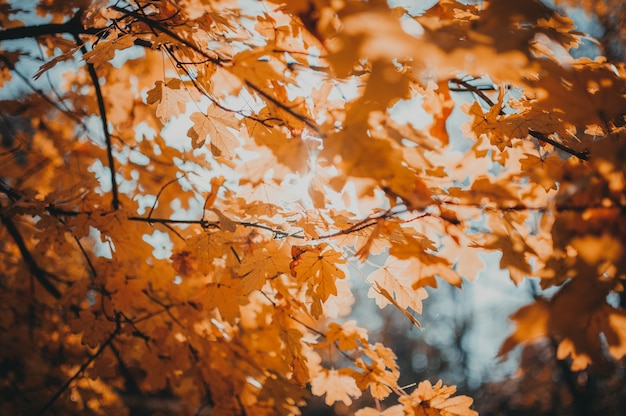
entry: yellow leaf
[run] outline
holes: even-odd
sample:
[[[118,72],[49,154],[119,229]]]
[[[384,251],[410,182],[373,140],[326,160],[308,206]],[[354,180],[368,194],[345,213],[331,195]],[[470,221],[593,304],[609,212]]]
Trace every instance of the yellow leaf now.
[[[376,283],[376,291],[391,303],[406,316],[409,320],[411,322],[419,328],[423,328],[422,327],[418,320],[406,309],[399,304],[391,293],[390,293],[383,287],[380,284]]]
[[[511,316],[511,320],[516,322],[516,331],[504,341],[498,353],[498,356],[504,356],[519,344],[527,342],[533,342],[543,338],[548,335],[548,323],[550,316],[549,304],[543,300],[539,300],[534,303],[521,308]]]
[[[379,307],[385,307],[388,301],[403,310],[409,308],[418,313],[422,313],[422,301],[428,297],[426,290],[422,287],[413,289],[412,285],[415,279],[415,275],[419,273],[419,266],[417,262],[400,260],[390,255],[385,262],[385,266],[375,271],[368,276],[368,280],[376,284],[369,292],[367,296],[376,297],[376,302]]]
[[[402,405],[394,405],[384,410],[380,411],[376,409],[367,407],[367,408],[360,409],[355,412],[355,416],[405,416],[404,410]]]
[[[357,327],[357,323],[353,320],[349,320],[341,325],[337,323],[330,323],[326,332],[326,340],[329,342],[337,342],[338,347],[344,351],[357,349],[361,345],[366,345],[368,337],[366,329]]]

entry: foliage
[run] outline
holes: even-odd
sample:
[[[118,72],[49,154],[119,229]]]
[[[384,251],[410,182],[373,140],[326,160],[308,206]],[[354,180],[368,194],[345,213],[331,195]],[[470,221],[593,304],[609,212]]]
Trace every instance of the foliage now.
[[[417,326],[426,290],[442,280],[459,288],[482,268],[480,252],[500,252],[500,264],[517,284],[532,276],[557,293],[520,309],[513,317],[516,329],[500,348],[503,356],[519,345],[545,338],[556,340],[558,358],[568,358],[572,369],[605,368],[626,354],[626,311],[606,298],[622,291],[626,273],[626,67],[614,58],[572,58],[569,52],[589,36],[576,30],[572,20],[536,0],[490,0],[477,5],[444,0],[422,10],[391,8],[384,1],[172,1],[166,0],[37,2],[32,6],[1,0],[0,86],[22,85],[20,94],[3,94],[0,200],[2,275],[0,295],[0,389],[2,414],[143,414],[158,410],[170,414],[297,415],[308,394],[325,395],[326,404],[347,403],[367,392],[377,406],[360,409],[357,415],[474,415],[471,398],[454,395],[456,388],[422,381],[414,388],[398,385],[400,371],[394,353],[348,317],[352,302],[349,279],[362,279],[379,307],[393,305]],[[455,126],[456,102],[469,99],[462,107],[468,120],[461,135]],[[399,117],[401,108],[411,105],[410,123]]]

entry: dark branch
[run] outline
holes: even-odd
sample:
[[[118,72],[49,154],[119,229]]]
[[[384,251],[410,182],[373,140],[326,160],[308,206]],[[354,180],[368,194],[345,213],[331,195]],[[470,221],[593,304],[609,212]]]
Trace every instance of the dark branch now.
[[[218,57],[210,55],[207,51],[203,50],[193,43],[183,38],[171,30],[166,26],[143,15],[134,11],[125,9],[117,6],[113,6],[110,8],[127,16],[130,16],[147,25],[151,28],[166,34],[173,39],[183,44],[202,56],[208,61],[220,66],[226,61]]]
[[[115,161],[113,156],[111,135],[108,127],[107,114],[103,96],[98,76],[94,65],[87,61],[86,65],[91,79],[94,86],[99,110],[106,147],[109,170],[110,170],[112,190],[112,206],[113,210],[117,210],[120,204],[119,200],[118,189],[115,170]],[[81,51],[84,56],[87,52],[86,48],[80,38],[75,34],[75,39],[78,45],[81,45]]]
[[[48,293],[57,299],[61,298],[61,294],[57,288],[51,282],[46,271],[39,267],[39,266],[28,249],[19,230],[12,220],[4,214],[0,214],[0,220],[4,225],[16,244],[25,263],[26,263],[32,274]]]
[[[588,161],[589,156],[588,151],[584,151],[580,152],[574,150],[550,138],[544,134],[539,132],[534,131],[529,129],[529,134],[533,137],[542,142],[550,144],[555,147],[567,153],[576,157],[581,160]]]
[[[89,359],[84,363],[80,367],[73,376],[68,379],[57,391],[44,405],[37,414],[39,416],[44,415],[46,412],[63,393],[68,389],[72,382],[76,380],[94,360],[101,355],[105,348],[107,348],[118,334],[120,329],[119,320],[118,318],[116,323],[117,327],[101,345],[95,353],[89,357]]]
[[[529,129],[528,134],[541,142],[550,144],[556,148],[571,155],[576,157],[581,160],[587,161],[589,156],[587,151],[579,152],[564,145],[548,137],[548,135]],[[451,79],[450,82],[463,86],[468,91],[472,92],[482,99],[485,103],[491,107],[492,107],[496,104],[483,92],[484,89],[479,88],[467,82],[460,79]],[[501,109],[499,113],[501,115],[506,115]]]
[[[491,107],[496,104],[482,91],[489,90],[484,88],[479,88],[463,80],[454,78],[450,80],[450,82],[463,86],[466,90],[472,92],[478,96],[487,104]],[[504,115],[504,111],[500,110],[500,115]],[[490,90],[496,90],[494,88]],[[456,90],[459,91],[461,90]]]
[[[248,87],[255,91],[264,98],[284,111],[301,121],[314,131],[318,136],[323,137],[325,136],[314,121],[303,115],[296,112],[286,105],[270,95],[259,87],[252,83],[248,80],[244,81]]]
[[[26,26],[11,28],[0,31],[0,41],[8,40],[12,40],[37,37],[47,35],[51,35],[65,33],[74,35],[85,34],[93,35],[98,33],[103,29],[97,28],[84,28],[82,22],[82,11],[78,11],[71,19],[66,22],[58,24],[47,24],[31,26]]]

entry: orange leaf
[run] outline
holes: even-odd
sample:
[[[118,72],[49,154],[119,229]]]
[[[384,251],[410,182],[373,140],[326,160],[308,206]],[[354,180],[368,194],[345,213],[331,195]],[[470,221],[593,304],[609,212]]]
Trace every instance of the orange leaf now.
[[[202,146],[205,142],[209,137],[212,153],[216,156],[223,156],[231,159],[235,154],[235,149],[240,146],[240,142],[233,132],[228,128],[238,130],[239,122],[233,113],[222,109],[216,105],[211,105],[207,110],[206,114],[199,112],[195,112],[191,114],[190,119],[194,124],[188,131],[188,135],[192,140],[192,146],[194,149]]]
[[[307,282],[313,289],[313,293],[320,297],[321,301],[327,300],[330,295],[337,295],[337,289],[334,280],[345,278],[345,273],[336,265],[347,263],[342,254],[331,248],[325,249],[329,246],[326,244],[321,244],[312,249],[301,254],[300,258],[303,261],[295,267],[296,277],[299,282]]]
[[[182,82],[179,79],[175,78],[170,80],[165,84],[161,81],[156,81],[154,88],[153,88],[147,92],[147,104],[157,103],[157,107],[156,114],[163,122],[167,122],[172,116],[176,116],[182,113],[185,109],[185,103],[190,100],[189,94],[185,89],[181,89]]]
[[[343,374],[336,370],[331,370],[323,369],[320,373],[311,379],[311,392],[317,396],[322,396],[326,394],[325,403],[330,406],[339,400],[348,406],[352,403],[352,398],[357,398],[361,396],[362,392],[357,386],[354,378]]]

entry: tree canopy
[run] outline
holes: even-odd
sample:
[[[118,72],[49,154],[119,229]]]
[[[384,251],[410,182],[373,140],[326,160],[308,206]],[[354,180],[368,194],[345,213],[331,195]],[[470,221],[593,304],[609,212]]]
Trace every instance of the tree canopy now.
[[[366,323],[351,315],[353,282],[368,285],[372,306],[397,308],[416,327],[428,289],[443,284],[460,287],[483,267],[481,253],[500,252],[499,265],[517,285],[530,277],[555,293],[521,308],[512,317],[515,327],[499,351],[503,357],[518,346],[549,338],[571,369],[602,371],[626,355],[626,162],[626,70],[623,51],[625,7],[619,0],[576,3],[611,30],[599,39],[578,30],[557,1],[551,7],[537,0],[462,2],[451,0],[425,2],[333,0],[264,1],[204,0],[87,0],[23,2],[0,0],[0,259],[0,409],[3,414],[79,414],[298,415],[310,394],[323,397],[327,406],[369,395],[371,404],[355,410],[357,415],[475,415],[471,399],[440,381],[418,380],[410,387],[397,383],[401,370],[393,350],[368,334]],[[591,53],[577,53],[583,44]]]

